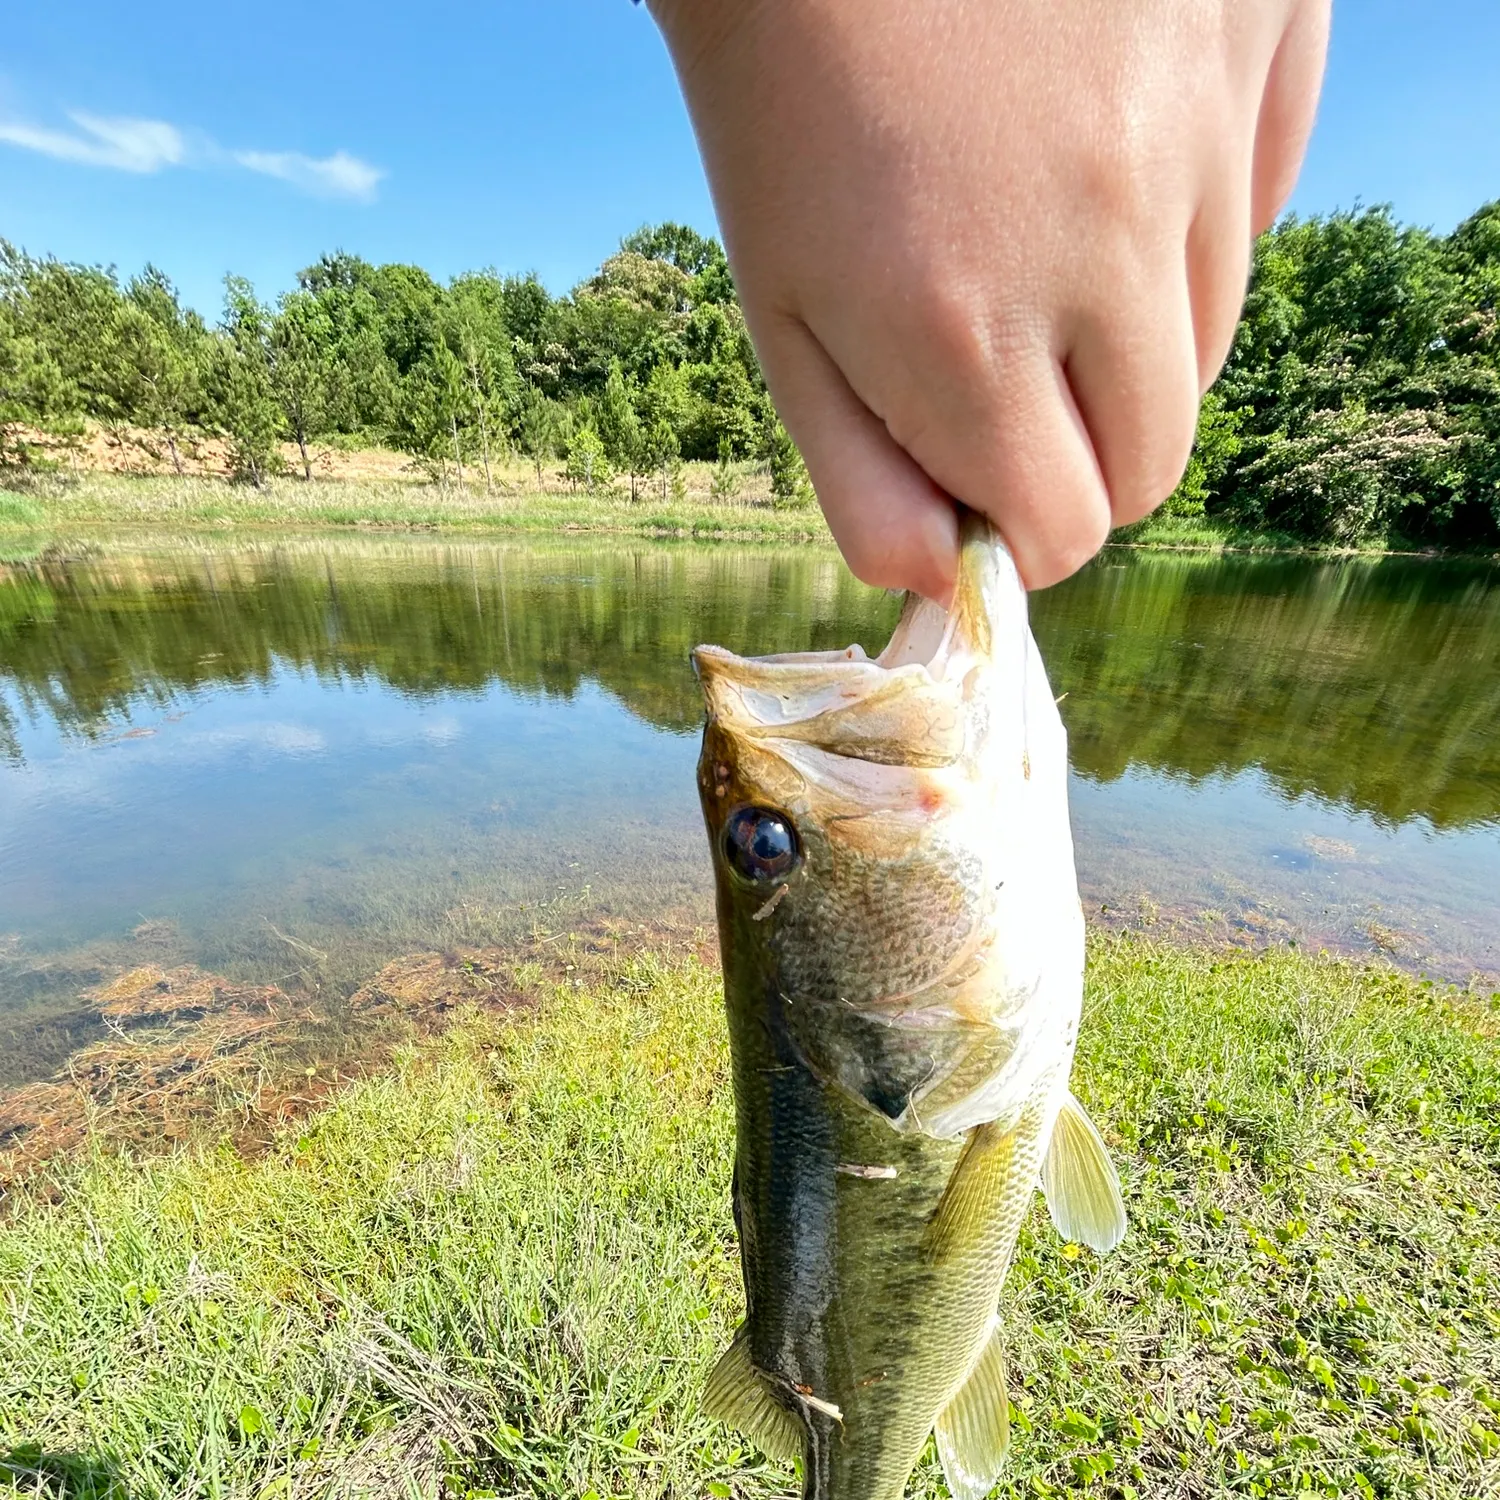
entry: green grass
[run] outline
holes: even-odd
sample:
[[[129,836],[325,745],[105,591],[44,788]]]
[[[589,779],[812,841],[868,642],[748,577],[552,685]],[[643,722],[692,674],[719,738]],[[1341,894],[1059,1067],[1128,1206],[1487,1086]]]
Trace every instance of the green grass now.
[[[45,510],[34,498],[16,492],[0,489],[0,530],[33,530],[45,523]]]
[[[253,1163],[213,1144],[143,1163],[98,1151],[23,1190],[0,1231],[0,1440],[18,1493],[244,1497],[380,1494],[603,1496],[771,1496],[792,1483],[695,1412],[696,1389],[738,1315],[738,1277],[729,1209],[730,1104],[715,972],[688,953],[616,961],[595,977],[539,987],[537,1010],[509,1023],[477,1014],[344,1095]],[[1399,976],[1281,952],[1253,957],[1106,938],[1095,945],[1078,1083],[1121,1161],[1132,1227],[1124,1248],[1106,1261],[1059,1243],[1037,1207],[1005,1295],[1016,1415],[1004,1495],[1185,1496],[1406,1495],[1475,1500],[1500,1486],[1500,1045],[1493,1001],[1438,991]],[[942,1493],[930,1454],[914,1490]]]
[[[720,500],[708,493],[709,465],[690,465],[690,489],[685,499],[662,499],[654,484],[643,480],[634,502],[622,482],[602,493],[531,488],[530,470],[509,466],[503,486],[491,495],[474,483],[462,488],[399,478],[274,478],[261,490],[209,476],[131,475],[86,471],[70,476],[54,474],[33,477],[26,495],[0,491],[0,559],[7,532],[77,534],[103,529],[143,527],[173,531],[223,531],[234,528],[427,530],[513,533],[586,532],[775,542],[832,542],[824,519],[813,504],[777,509],[752,484],[741,497]],[[1209,518],[1165,515],[1161,511],[1112,533],[1113,545],[1186,549],[1377,555],[1404,548],[1400,541],[1375,541],[1351,547],[1316,544],[1288,533],[1257,531]]]
[[[820,513],[811,505],[781,511],[763,503],[717,502],[700,495],[680,502],[664,501],[646,485],[635,502],[621,489],[593,495],[583,492],[496,492],[396,480],[271,480],[263,491],[214,478],[135,476],[87,473],[75,479],[43,479],[14,507],[0,501],[0,528],[76,533],[104,527],[147,527],[186,530],[221,530],[239,527],[310,528],[376,528],[519,532],[587,531],[785,541],[830,539]]]
[[[1452,549],[1435,547],[1395,536],[1370,538],[1356,543],[1321,542],[1278,530],[1257,530],[1212,517],[1171,515],[1160,509],[1140,521],[1116,529],[1111,536],[1111,544],[1119,546],[1192,550],[1297,553],[1331,556],[1379,556],[1392,554],[1455,555]],[[1494,556],[1493,552],[1480,547],[1475,555]]]
[[[1117,545],[1223,550],[1262,549],[1276,551],[1308,550],[1311,544],[1290,534],[1274,532],[1258,532],[1209,517],[1172,515],[1158,510],[1142,520],[1117,529],[1110,539]]]

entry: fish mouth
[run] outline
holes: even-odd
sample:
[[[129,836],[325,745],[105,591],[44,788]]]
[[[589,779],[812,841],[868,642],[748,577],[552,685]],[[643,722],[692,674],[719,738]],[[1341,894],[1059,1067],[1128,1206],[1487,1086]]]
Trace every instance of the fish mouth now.
[[[963,684],[973,670],[989,660],[999,611],[1007,598],[1020,598],[1024,617],[1024,593],[1007,549],[986,520],[969,512],[962,521],[960,574],[951,607],[908,593],[899,621],[883,651],[871,658],[859,644],[839,650],[744,657],[712,644],[697,647],[691,655],[705,698],[709,721],[733,736],[759,742],[798,741],[846,758],[882,764],[933,768],[954,763],[964,749]]]

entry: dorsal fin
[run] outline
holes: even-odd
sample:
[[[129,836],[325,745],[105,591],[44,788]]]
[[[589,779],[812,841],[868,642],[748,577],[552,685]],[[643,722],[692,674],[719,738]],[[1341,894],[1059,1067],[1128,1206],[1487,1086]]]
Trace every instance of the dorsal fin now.
[[[1042,1184],[1052,1222],[1064,1239],[1081,1243],[1103,1254],[1116,1248],[1126,1231],[1126,1216],[1117,1175],[1100,1134],[1080,1104],[1070,1093],[1065,1096],[1041,1170]]]
[[[707,1378],[702,1404],[706,1414],[738,1430],[770,1458],[783,1461],[804,1459],[805,1437],[803,1425],[792,1412],[778,1402],[751,1362],[749,1344],[741,1329]]]
[[[1009,1411],[1004,1350],[998,1329],[994,1329],[965,1383],[937,1419],[934,1430],[944,1475],[954,1500],[983,1500],[998,1479],[1008,1445]]]

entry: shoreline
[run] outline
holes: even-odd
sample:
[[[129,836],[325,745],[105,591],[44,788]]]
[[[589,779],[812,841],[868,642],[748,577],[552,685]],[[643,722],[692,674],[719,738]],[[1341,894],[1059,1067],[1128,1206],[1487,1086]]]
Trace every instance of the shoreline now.
[[[24,1072],[0,1087],[0,1227],[7,1188],[86,1149],[174,1149],[220,1132],[220,1139],[258,1153],[287,1122],[326,1105],[341,1086],[390,1071],[403,1047],[425,1045],[467,1011],[508,1015],[530,1009],[529,990],[543,979],[559,989],[624,958],[646,960],[686,952],[717,977],[721,969],[716,937],[701,915],[682,910],[645,922],[583,911],[556,931],[445,950],[419,946],[366,973],[346,999],[339,989],[210,973],[187,954],[151,954],[101,969],[70,1005],[11,1014],[14,1042],[22,1047],[27,1020],[42,1027],[68,1018],[75,1043],[52,1074]],[[1399,960],[1397,952],[1210,931],[1156,911],[1133,916],[1124,908],[1106,908],[1088,924],[1087,951],[1091,969],[1103,954],[1138,948],[1183,964],[1302,965],[1314,976],[1338,974],[1375,992],[1392,986],[1434,996],[1475,1016],[1500,1016],[1500,974],[1473,968],[1466,977]]]
[[[650,540],[833,547],[832,537],[814,505],[776,509],[766,499],[720,500],[701,492],[675,499],[644,495],[633,501],[618,491],[592,495],[505,481],[501,494],[394,479],[276,479],[259,491],[214,477],[131,475],[92,472],[62,480],[49,477],[23,491],[0,488],[0,546],[165,530],[201,536],[286,532],[401,535],[638,537]],[[1211,522],[1157,515],[1112,534],[1104,549],[1204,556],[1280,556],[1345,561],[1386,559],[1500,563],[1500,552],[1417,547],[1397,541],[1388,546],[1341,546],[1216,526]]]

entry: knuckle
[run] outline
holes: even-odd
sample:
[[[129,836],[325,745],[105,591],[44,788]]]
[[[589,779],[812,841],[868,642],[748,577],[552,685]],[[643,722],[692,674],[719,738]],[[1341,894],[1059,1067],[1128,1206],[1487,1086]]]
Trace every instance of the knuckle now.
[[[991,508],[988,512],[1015,555],[1023,579],[1029,590],[1047,587],[1075,573],[1095,555],[1107,540],[1113,520],[1103,490],[1093,486],[1088,492],[1061,499],[1052,495],[1024,507]]]

